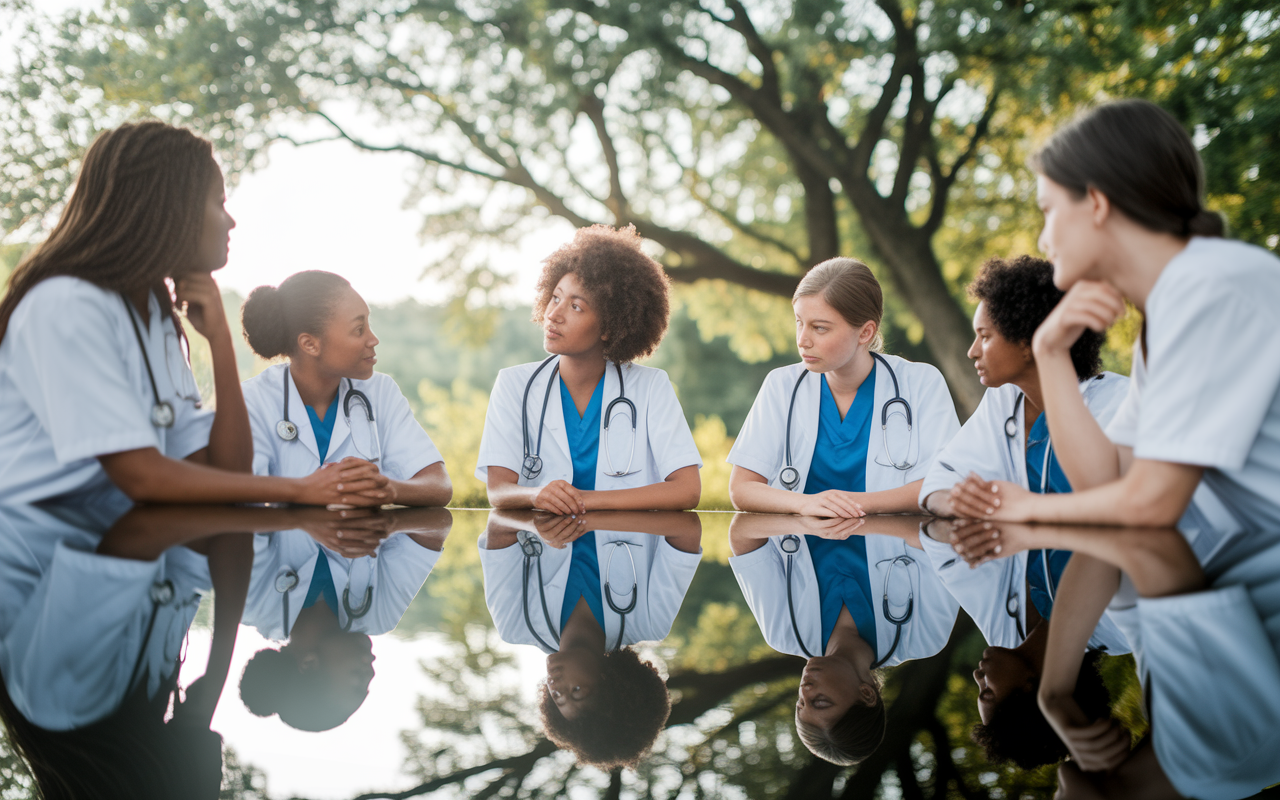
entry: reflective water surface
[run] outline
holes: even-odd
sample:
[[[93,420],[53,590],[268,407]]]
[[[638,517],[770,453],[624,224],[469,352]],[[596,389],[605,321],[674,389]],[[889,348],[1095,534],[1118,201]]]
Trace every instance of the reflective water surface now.
[[[1280,534],[1184,535],[1172,530],[1112,530],[968,524],[916,516],[836,520],[720,513],[592,512],[575,520],[526,512],[138,507],[109,493],[41,506],[0,508],[0,703],[6,734],[0,754],[0,797],[35,797],[36,780],[50,797],[354,798],[359,797],[927,797],[1248,797],[1280,779]]]

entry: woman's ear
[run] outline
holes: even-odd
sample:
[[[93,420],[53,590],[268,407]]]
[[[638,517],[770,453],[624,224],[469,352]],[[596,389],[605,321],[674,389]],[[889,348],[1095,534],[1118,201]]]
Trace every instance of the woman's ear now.
[[[859,345],[866,345],[871,343],[875,338],[878,331],[879,324],[873,320],[869,320],[860,327],[858,341]]]
[[[319,357],[321,350],[321,344],[319,338],[309,333],[302,333],[298,335],[297,346],[299,351],[313,357]]]
[[[1087,189],[1087,198],[1092,205],[1092,219],[1096,227],[1101,227],[1109,219],[1111,208],[1111,204],[1109,198],[1094,186]]]
[[[875,706],[879,698],[876,688],[870,684],[866,683],[859,684],[858,693],[864,705],[871,707]]]

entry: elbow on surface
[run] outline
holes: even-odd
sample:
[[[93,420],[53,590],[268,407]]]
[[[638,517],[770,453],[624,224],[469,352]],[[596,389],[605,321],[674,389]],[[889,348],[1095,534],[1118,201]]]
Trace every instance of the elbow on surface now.
[[[1163,493],[1141,490],[1129,494],[1118,510],[1118,522],[1125,527],[1169,527],[1176,526],[1184,510]]]

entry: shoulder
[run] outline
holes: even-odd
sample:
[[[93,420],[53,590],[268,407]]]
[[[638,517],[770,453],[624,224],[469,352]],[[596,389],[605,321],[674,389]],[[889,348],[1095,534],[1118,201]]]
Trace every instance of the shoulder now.
[[[783,388],[789,392],[795,385],[802,373],[809,374],[802,362],[777,368],[768,373],[762,386],[762,390]]]
[[[379,372],[375,372],[368,380],[352,381],[352,385],[357,389],[378,396],[386,394],[392,396],[404,394],[397,382],[389,375]]]
[[[896,355],[886,354],[879,354],[900,380],[925,384],[932,383],[939,383],[945,385],[945,379],[940,370],[934,365],[924,362],[913,362]]]
[[[1086,391],[1097,391],[1126,389],[1130,380],[1128,376],[1108,371],[1104,371],[1082,382]]]
[[[256,375],[242,382],[242,391],[247,401],[253,396],[261,396],[280,393],[283,372],[287,365],[283,364],[276,364],[268,367]]]
[[[1280,288],[1280,258],[1258,246],[1234,240],[1196,237],[1192,239],[1185,249],[1171,260],[1159,277],[1147,304],[1159,304],[1164,297],[1204,304],[1224,295],[1271,297],[1264,287]]]
[[[621,365],[621,370],[624,380],[638,385],[670,385],[670,380],[665,370],[657,368],[638,365],[632,362]],[[612,364],[605,368],[612,373]]]
[[[80,311],[90,308],[109,310],[124,310],[123,299],[118,295],[79,278],[68,276],[57,276],[43,280],[31,289],[18,305],[14,313],[15,322],[34,309],[56,310],[59,318],[64,320],[78,316]],[[77,314],[69,317],[67,311],[76,308]]]
[[[499,370],[495,382],[495,388],[500,385],[517,384],[522,387],[533,375],[544,361],[536,361],[505,368]],[[548,375],[552,367],[548,365],[538,376],[542,378]]]

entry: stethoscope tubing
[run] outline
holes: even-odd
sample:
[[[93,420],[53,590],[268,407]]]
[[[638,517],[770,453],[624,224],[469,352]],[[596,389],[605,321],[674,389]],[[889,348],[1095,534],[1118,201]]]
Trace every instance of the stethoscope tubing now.
[[[607,467],[605,474],[612,477],[620,477],[631,474],[635,455],[638,418],[638,411],[633,401],[626,397],[624,376],[620,364],[614,363],[619,383],[619,395],[606,406],[603,417],[603,434],[602,441]],[[521,411],[523,454],[521,474],[526,480],[534,480],[541,474],[543,463],[540,455],[546,415],[550,397],[558,374],[559,363],[552,369],[547,384],[539,417],[536,446],[531,447],[533,438],[529,430],[528,419],[528,400],[531,389],[538,375],[557,355],[553,354],[542,361],[527,381],[522,400]],[[613,409],[620,404],[625,405],[629,412],[632,438],[627,465],[622,471],[616,470],[612,462],[609,438]]]
[[[121,295],[129,319],[142,355],[146,372],[153,395],[153,406],[150,413],[150,420],[154,427],[167,429],[172,427],[176,419],[173,406],[167,401],[161,399],[153,370],[142,334],[132,306],[128,299]]]
[[[913,429],[913,414],[911,405],[900,393],[900,388],[896,373],[888,361],[881,354],[871,351],[871,356],[885,366],[894,385],[894,397],[886,401],[881,408],[881,423],[883,447],[890,466],[903,472],[915,465],[906,459],[900,463],[894,460],[888,444],[887,425],[891,407],[900,404],[903,408],[907,423],[909,437]],[[794,465],[791,450],[791,433],[795,402],[800,387],[810,371],[803,368],[793,387],[790,398],[786,420],[784,446],[785,452],[785,465],[779,473],[779,482],[786,490],[797,491],[800,481],[799,471]],[[908,447],[907,459],[911,458]]]
[[[373,439],[371,446],[380,452],[377,425],[372,405],[365,393],[355,388],[352,380],[347,378],[347,390],[342,400],[343,413],[349,429],[351,429],[351,419],[350,410],[353,400],[358,401],[364,406],[366,418],[370,426]],[[284,441],[295,441],[298,436],[298,428],[291,420],[289,415],[290,395],[290,369],[287,364],[282,373],[282,387],[283,391],[282,418],[276,425],[277,435]],[[371,463],[379,463],[380,454],[369,459]]]
[[[542,540],[531,531],[519,531],[516,536],[524,557],[522,572],[522,610],[527,629],[544,650],[553,651],[559,648],[560,638],[556,628],[553,624],[546,598],[541,559],[543,548]],[[636,608],[638,601],[638,573],[629,547],[638,545],[624,541],[613,541],[605,544],[612,546],[606,563],[603,590],[604,599],[609,608],[620,617],[619,631],[612,650],[620,649],[624,638],[627,616]],[[633,585],[631,590],[622,596],[631,595],[631,601],[623,608],[614,601],[610,578],[612,559],[619,546],[625,549],[630,560],[633,573]],[[554,648],[542,638],[533,625],[529,607],[529,579],[535,563],[536,565],[540,602],[545,623],[555,643]]]

